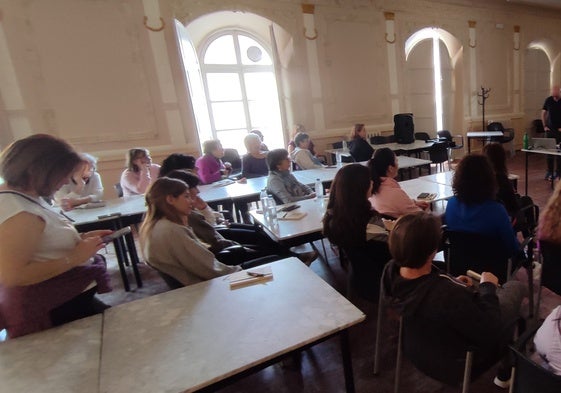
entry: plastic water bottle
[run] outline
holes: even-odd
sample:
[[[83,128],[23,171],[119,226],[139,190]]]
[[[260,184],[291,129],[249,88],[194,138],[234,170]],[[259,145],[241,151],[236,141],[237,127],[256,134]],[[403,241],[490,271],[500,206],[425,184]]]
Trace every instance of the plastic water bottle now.
[[[528,133],[525,133],[523,137],[523,149],[528,149],[529,145],[529,138]]]
[[[261,207],[264,218],[268,217],[267,216],[268,200],[268,196],[266,188],[262,189],[260,193],[260,197]]]
[[[342,156],[340,151],[337,151],[336,154],[336,163],[339,167],[342,163]]]
[[[267,218],[273,227],[274,226],[278,224],[278,220],[276,203],[273,197],[269,195],[268,200],[268,206],[267,204],[268,210],[268,216]]]
[[[348,145],[346,140],[343,140],[342,143],[343,152],[348,152]]]
[[[323,185],[319,178],[317,178],[315,184],[315,192],[317,197],[319,198],[323,197],[324,194]]]

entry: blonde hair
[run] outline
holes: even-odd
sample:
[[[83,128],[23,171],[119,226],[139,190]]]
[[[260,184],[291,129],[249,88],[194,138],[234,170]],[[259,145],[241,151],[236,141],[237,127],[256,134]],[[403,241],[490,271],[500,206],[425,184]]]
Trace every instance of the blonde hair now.
[[[561,224],[560,220],[561,214],[561,182],[558,182],[553,192],[539,218],[538,229],[538,236],[540,240],[547,240],[552,242],[561,244]]]
[[[177,197],[189,189],[188,185],[181,180],[164,177],[157,179],[150,187],[146,193],[145,198],[147,207],[147,211],[139,232],[141,245],[144,245],[152,230],[156,223],[161,219],[167,219],[172,222],[183,225],[181,216],[174,207],[167,202],[167,196]]]

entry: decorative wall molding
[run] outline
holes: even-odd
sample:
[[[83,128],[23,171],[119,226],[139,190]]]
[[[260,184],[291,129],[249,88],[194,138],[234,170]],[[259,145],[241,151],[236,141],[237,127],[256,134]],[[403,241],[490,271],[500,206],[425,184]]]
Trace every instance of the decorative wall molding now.
[[[160,19],[160,27],[154,28],[155,27],[148,26],[148,17],[144,15],[144,19],[143,23],[145,27],[146,28],[151,31],[156,32],[162,31],[165,27],[165,22],[163,18],[162,17],[158,18]]]
[[[395,20],[395,13],[393,12],[384,12],[384,16],[385,20]]]
[[[313,4],[303,3],[301,4],[302,10],[302,12],[306,14],[314,14],[315,12],[315,5]]]
[[[317,28],[314,28],[314,35],[312,36],[308,36],[307,34],[307,30],[305,26],[303,29],[303,33],[304,37],[308,40],[316,40],[318,37],[318,33]]]

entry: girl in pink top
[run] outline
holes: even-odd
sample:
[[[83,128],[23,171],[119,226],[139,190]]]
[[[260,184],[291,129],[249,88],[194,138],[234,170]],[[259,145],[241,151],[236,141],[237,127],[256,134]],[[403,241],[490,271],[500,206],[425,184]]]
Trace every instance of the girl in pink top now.
[[[160,166],[156,164],[153,164],[148,150],[143,148],[134,148],[129,150],[127,157],[127,169],[124,170],[121,176],[120,182],[123,192],[124,197],[135,195],[144,194],[150,184],[158,178]]]
[[[382,148],[375,151],[373,157],[369,160],[368,165],[371,171],[373,184],[372,195],[369,199],[373,209],[381,214],[396,218],[408,213],[424,210],[430,206],[427,202],[414,200],[410,198],[401,188],[399,184],[395,179],[398,173],[398,165],[394,152],[388,148]]]

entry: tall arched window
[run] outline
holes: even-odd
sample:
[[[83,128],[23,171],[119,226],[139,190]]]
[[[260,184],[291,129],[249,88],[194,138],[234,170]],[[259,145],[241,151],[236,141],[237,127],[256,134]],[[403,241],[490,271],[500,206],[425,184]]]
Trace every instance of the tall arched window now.
[[[264,134],[266,144],[271,148],[284,146],[279,100],[273,63],[271,54],[258,40],[247,33],[236,30],[229,30],[213,35],[207,40],[200,53],[201,67],[213,137],[219,139],[224,147],[236,148],[241,152],[246,151],[242,140],[249,130],[258,129]]]

